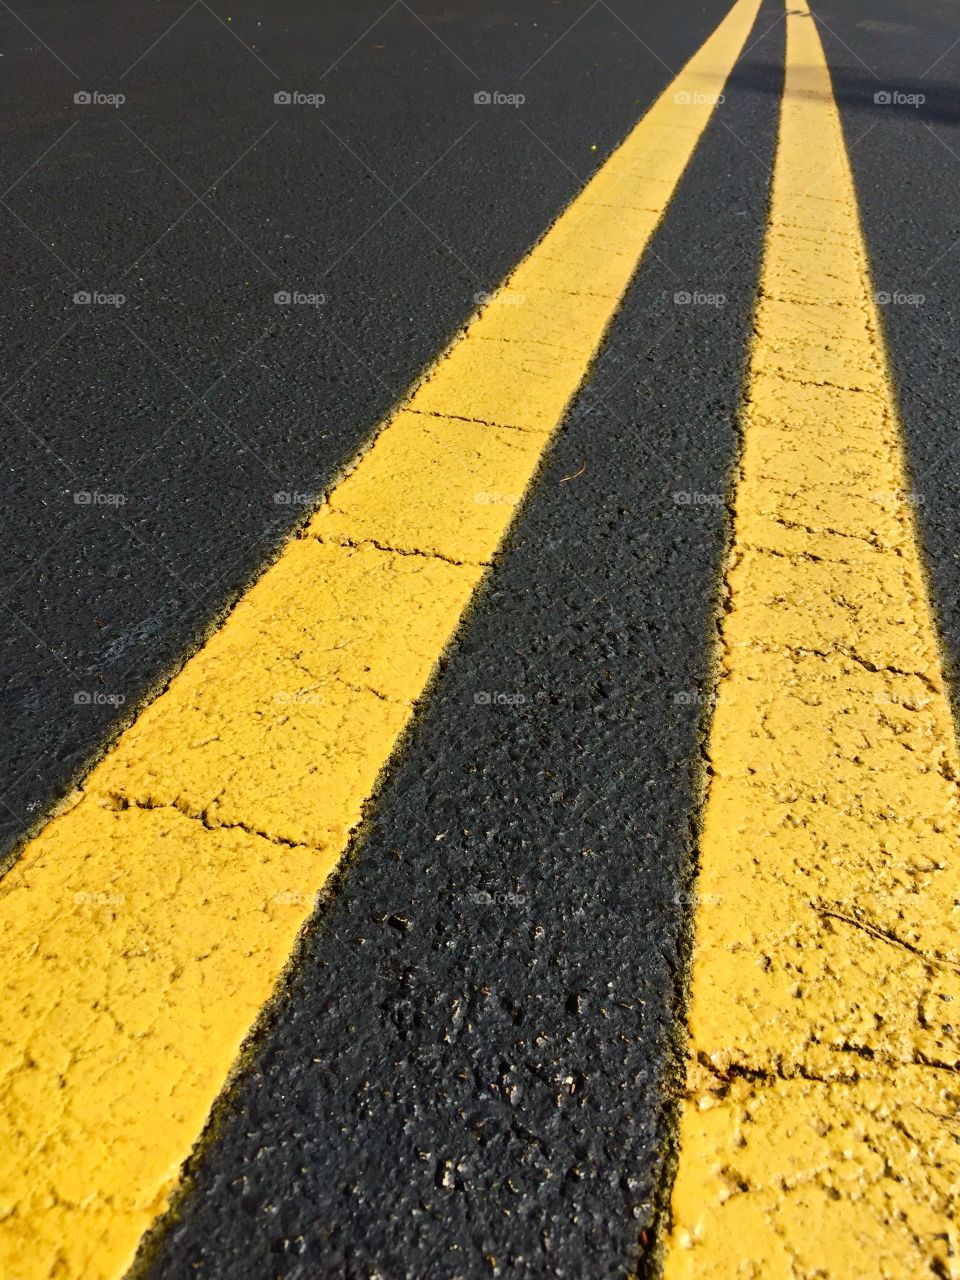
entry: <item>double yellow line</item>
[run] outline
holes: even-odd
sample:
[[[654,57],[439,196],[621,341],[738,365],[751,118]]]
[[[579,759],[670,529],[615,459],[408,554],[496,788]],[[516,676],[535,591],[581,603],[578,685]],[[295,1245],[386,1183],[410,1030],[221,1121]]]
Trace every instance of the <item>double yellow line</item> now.
[[[365,803],[407,723],[577,388],[705,127],[755,17],[759,0],[739,0],[724,22],[376,438],[311,523],[236,607],[223,626],[127,731],[0,885],[0,1026],[0,1276],[7,1280],[115,1278],[130,1263],[142,1233],[164,1208],[248,1031],[274,987],[320,889],[361,820]]]
[[[0,996],[0,1276],[115,1278],[129,1265],[142,1234],[162,1211],[253,1021],[273,990],[320,889],[362,819],[363,809],[525,492],[695,148],[756,17],[759,0],[741,0],[607,163],[386,424],[309,525],[97,767],[0,885],[4,957]],[[802,0],[788,12],[788,66],[756,336],[750,367],[704,831],[692,988],[690,1068],[666,1265],[667,1277],[956,1275],[958,1248],[949,1206],[957,1183],[955,1041],[960,964],[949,926],[958,890],[957,754],[909,506],[895,411],[843,142],[820,42]]]

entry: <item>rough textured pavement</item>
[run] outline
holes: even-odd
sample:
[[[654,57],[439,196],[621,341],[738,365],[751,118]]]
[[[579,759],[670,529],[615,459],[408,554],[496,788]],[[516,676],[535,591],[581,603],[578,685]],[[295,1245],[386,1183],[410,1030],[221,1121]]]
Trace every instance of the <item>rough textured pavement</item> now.
[[[578,21],[575,39],[562,38],[577,16],[568,3],[533,2],[457,12],[438,2],[417,11],[368,3],[326,5],[319,23],[312,6],[293,2],[268,15],[252,2],[232,6],[229,26],[203,4],[154,6],[138,11],[105,2],[81,13],[59,2],[26,16],[35,38],[9,12],[0,14],[12,79],[0,98],[4,128],[8,251],[14,284],[0,307],[0,331],[9,360],[3,399],[7,428],[6,542],[1,619],[6,649],[0,819],[10,848],[35,824],[104,739],[203,637],[420,371],[535,240],[718,22],[726,6],[713,0],[676,24],[666,3],[630,16],[636,38],[603,6]],[[524,108],[476,106],[473,94],[482,89],[525,93]],[[324,107],[274,105],[277,91],[325,94]],[[73,104],[77,91],[126,94],[122,107]],[[324,295],[324,304],[278,307],[272,300],[280,291]],[[124,306],[73,304],[81,291],[126,295]],[[56,49],[75,76],[43,47]]]
[[[540,475],[417,716],[188,1164],[180,1196],[144,1241],[133,1272],[142,1279],[653,1276],[659,1273],[677,1157],[697,872],[718,631],[731,607],[723,580],[741,441],[737,423],[749,353],[783,80],[784,8],[764,1],[753,34]],[[109,742],[210,634],[420,373],[557,216],[727,12],[715,1],[683,7],[531,0],[513,6],[281,5],[280,13],[165,2],[134,13],[114,2],[77,12],[57,0],[26,12],[0,11],[0,48],[14,77],[0,95],[11,288],[0,308],[7,357],[5,543],[0,616],[6,648],[0,826],[9,861]],[[960,394],[955,332],[960,250],[951,214],[960,181],[955,14],[943,0],[846,6],[815,5],[845,136],[902,419],[910,491],[949,677],[960,661],[960,513],[952,406]],[[955,1036],[934,984],[918,1005],[923,1034]],[[865,1061],[883,1050],[880,1022],[843,1049]],[[523,107],[476,105],[479,91],[525,94]],[[274,103],[277,91],[325,94],[323,106]],[[79,92],[126,95],[122,106],[73,102]],[[125,295],[122,305],[74,302],[84,292]],[[948,1244],[938,1243],[937,1275],[954,1275]],[[276,292],[312,294],[311,304],[277,305]],[[953,1060],[940,1040],[936,1070],[952,1080]]]
[[[751,141],[751,153],[713,123],[552,454],[549,466],[446,668],[341,883],[308,936],[292,983],[242,1083],[214,1122],[217,1143],[192,1168],[193,1185],[147,1274],[425,1276],[492,1275],[622,1275],[653,1244],[676,1079],[676,1037],[701,726],[705,701],[738,401],[766,198],[760,163],[770,161],[775,127],[763,96],[780,92],[783,32],[776,29],[748,54],[725,109],[727,127]],[[674,293],[723,294],[724,306],[675,304]],[[770,26],[774,13],[762,12],[757,33]]]

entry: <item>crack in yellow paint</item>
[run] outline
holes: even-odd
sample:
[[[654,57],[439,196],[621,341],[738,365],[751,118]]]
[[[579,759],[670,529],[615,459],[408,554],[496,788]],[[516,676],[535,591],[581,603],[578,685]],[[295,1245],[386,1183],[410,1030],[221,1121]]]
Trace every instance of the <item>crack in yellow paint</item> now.
[[[129,1265],[142,1233],[163,1210],[248,1030],[273,989],[317,894],[362,818],[364,806],[497,547],[669,201],[756,16],[759,0],[738,0],[716,32],[388,424],[323,509],[241,601],[221,628],[137,720],[0,885],[0,923],[5,945],[0,980],[0,1271],[5,1280],[111,1280]]]
[[[665,1280],[883,1280],[960,1276],[960,946],[957,929],[960,894],[960,764],[913,522],[896,413],[858,218],[855,193],[823,51],[806,3],[792,0],[787,19],[787,75],[747,399],[716,707],[708,749],[710,781],[704,818],[691,997],[689,1063]]]

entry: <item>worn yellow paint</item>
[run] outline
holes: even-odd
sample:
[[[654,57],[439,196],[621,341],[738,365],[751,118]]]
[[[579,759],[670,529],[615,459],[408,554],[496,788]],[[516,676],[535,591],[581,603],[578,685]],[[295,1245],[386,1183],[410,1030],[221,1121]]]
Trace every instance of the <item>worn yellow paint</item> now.
[[[162,1210],[258,1010],[269,996],[320,888],[362,818],[363,807],[493,554],[674,190],[756,15],[759,0],[738,0],[729,15],[634,131],[400,409],[303,533],[240,602],[223,626],[123,736],[63,812],[33,841],[0,887],[0,1028],[0,1274],[7,1280],[116,1277],[129,1264],[142,1233]]]
[[[787,21],[788,63],[764,265],[748,385],[716,709],[709,744],[710,777],[702,837],[691,998],[689,1066],[665,1280],[903,1280],[907,1277],[960,1276],[960,943],[960,823],[957,786],[960,764],[916,538],[896,412],[841,129],[817,29],[803,0],[791,0]]]

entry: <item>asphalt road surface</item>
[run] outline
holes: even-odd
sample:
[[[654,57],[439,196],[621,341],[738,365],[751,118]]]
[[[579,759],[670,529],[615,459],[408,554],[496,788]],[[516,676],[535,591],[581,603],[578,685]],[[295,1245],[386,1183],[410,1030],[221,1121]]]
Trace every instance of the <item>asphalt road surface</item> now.
[[[0,1272],[11,1279],[471,1280],[475,1277],[960,1277],[957,1035],[960,770],[954,736],[960,651],[960,226],[960,24],[946,0],[759,3],[568,0],[233,4],[0,4],[4,390],[0,819],[10,946],[0,1061]],[[323,552],[325,577],[299,576],[297,556]]]

